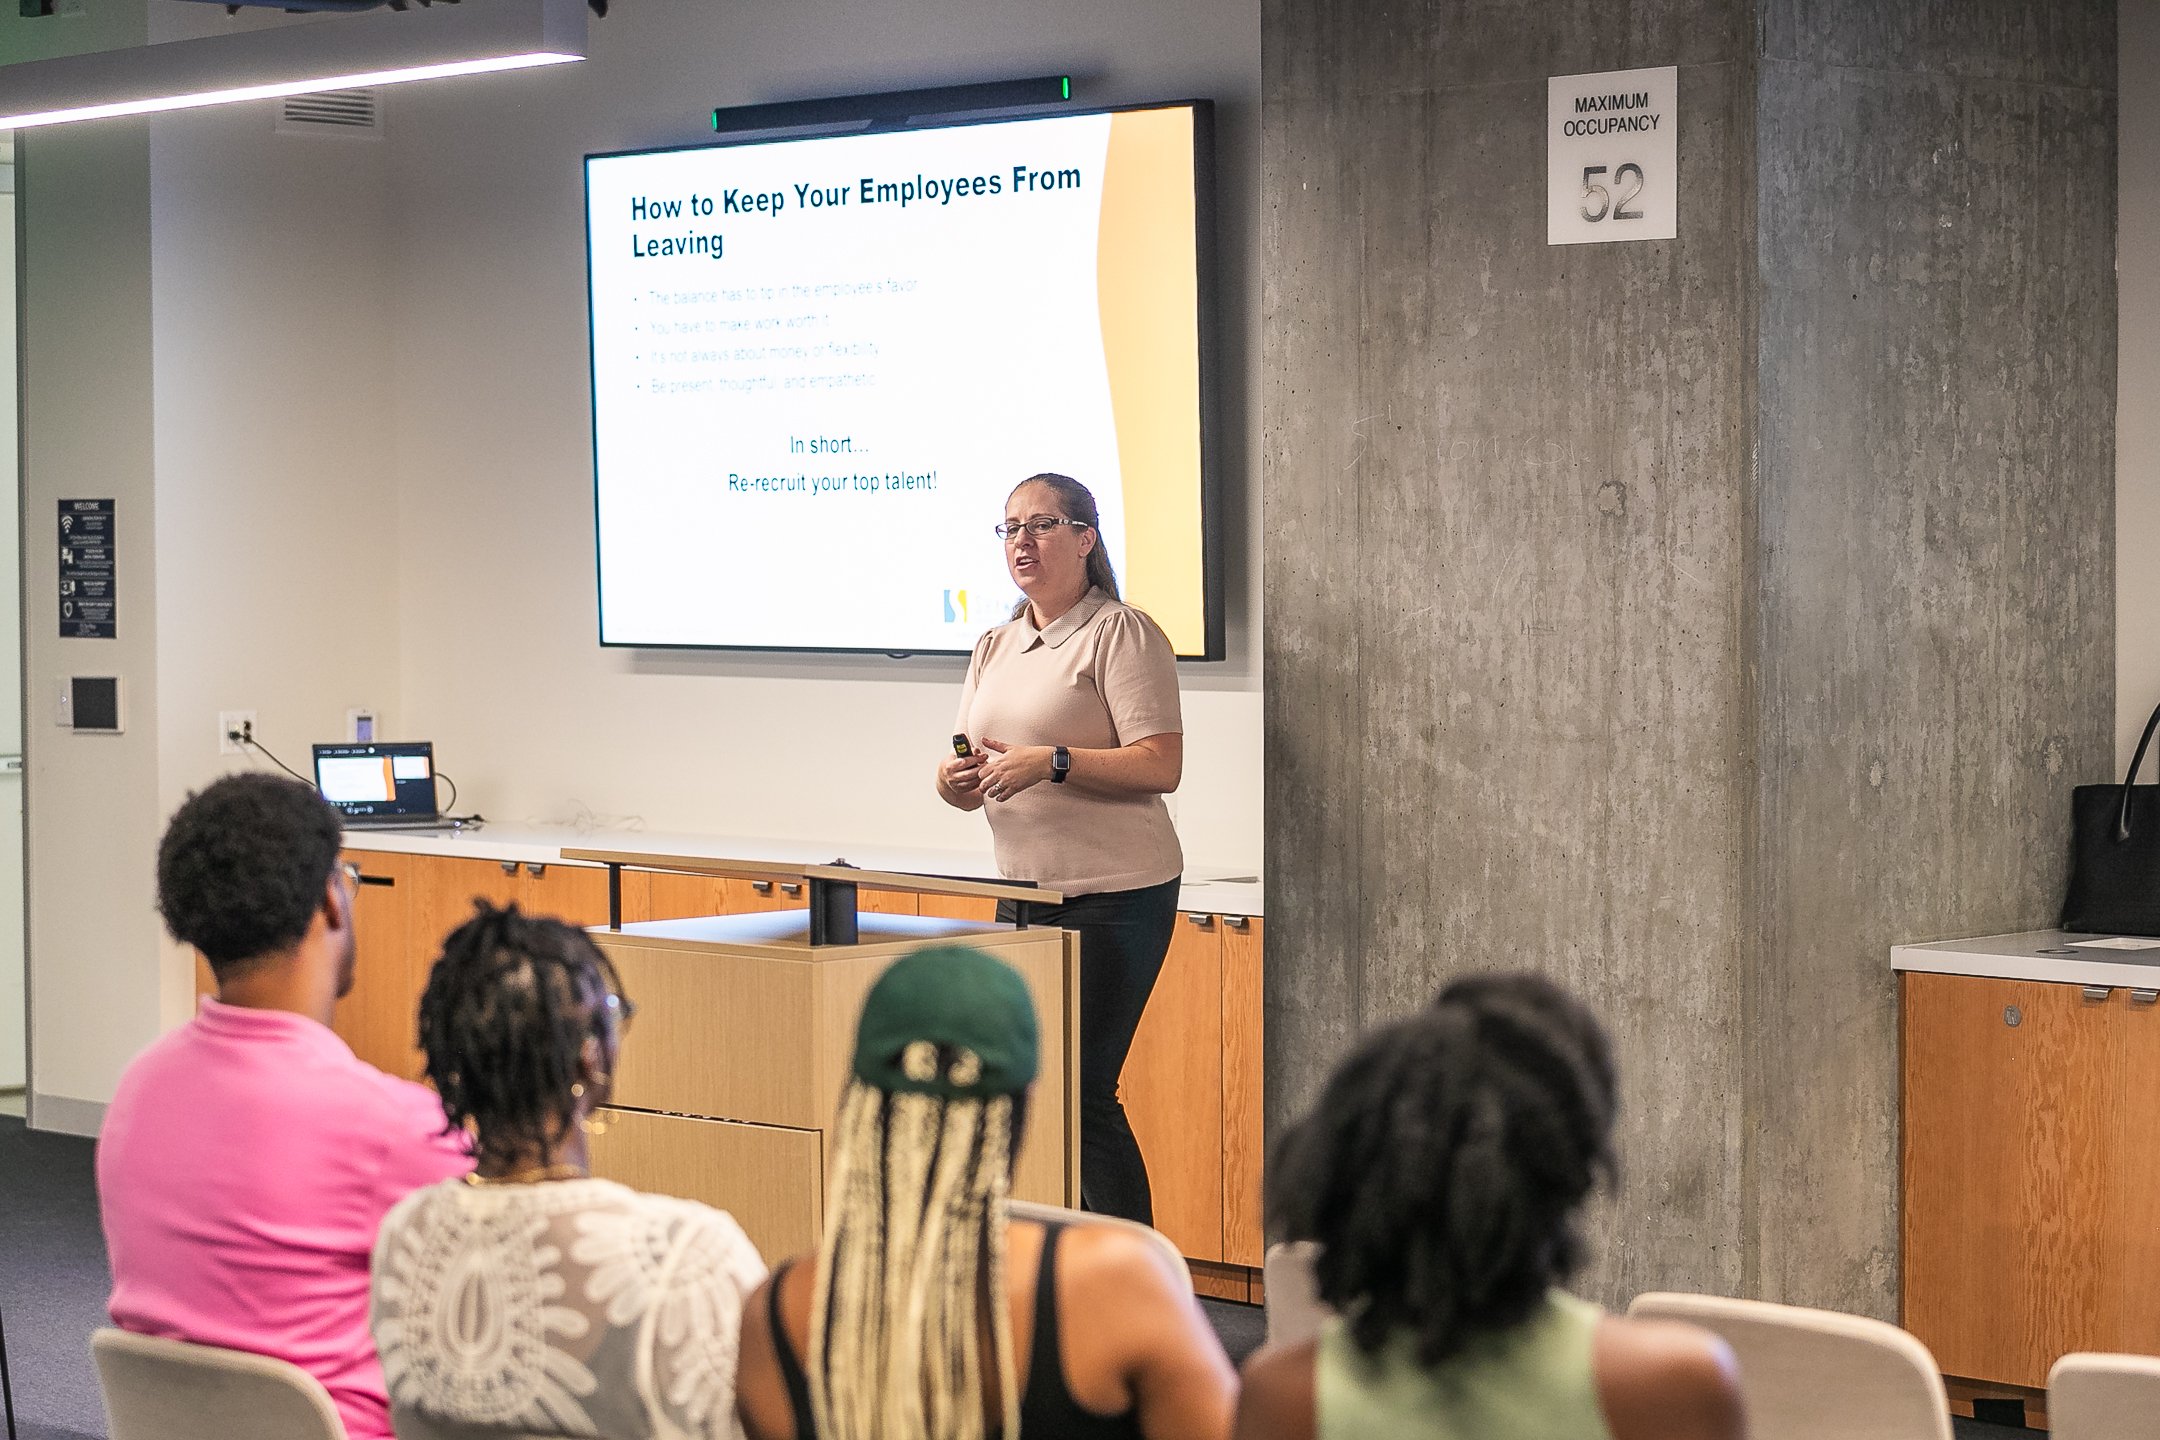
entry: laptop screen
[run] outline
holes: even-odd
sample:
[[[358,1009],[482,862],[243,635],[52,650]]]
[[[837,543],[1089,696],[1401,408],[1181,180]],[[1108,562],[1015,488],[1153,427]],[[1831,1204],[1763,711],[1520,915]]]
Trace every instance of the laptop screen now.
[[[315,778],[320,794],[346,817],[432,818],[438,813],[431,742],[320,744],[313,746]]]

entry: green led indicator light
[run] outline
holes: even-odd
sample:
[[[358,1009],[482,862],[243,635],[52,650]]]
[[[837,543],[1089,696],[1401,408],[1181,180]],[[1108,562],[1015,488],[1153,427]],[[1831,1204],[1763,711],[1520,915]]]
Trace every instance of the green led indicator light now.
[[[1072,89],[1071,84],[1071,80],[1068,75],[1067,77],[1061,77],[1061,84],[1062,98],[1068,100],[1071,98]]]

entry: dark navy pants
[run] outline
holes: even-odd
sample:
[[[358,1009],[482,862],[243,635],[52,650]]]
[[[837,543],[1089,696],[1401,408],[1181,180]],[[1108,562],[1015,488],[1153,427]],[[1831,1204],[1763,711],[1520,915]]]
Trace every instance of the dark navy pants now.
[[[1075,930],[1081,935],[1079,1094],[1082,1204],[1086,1210],[1152,1224],[1151,1194],[1145,1162],[1118,1096],[1119,1079],[1141,1017],[1164,962],[1176,921],[1180,881],[1176,879],[1142,889],[1075,896],[1058,905],[1026,902],[1027,924]],[[1000,901],[998,920],[1017,924],[1020,902]]]

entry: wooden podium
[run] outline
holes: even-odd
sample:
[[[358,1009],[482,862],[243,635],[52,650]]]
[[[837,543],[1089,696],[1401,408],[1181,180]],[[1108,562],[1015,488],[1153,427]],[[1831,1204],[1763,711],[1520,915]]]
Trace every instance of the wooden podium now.
[[[1076,1071],[1078,936],[1066,931],[926,917],[856,912],[857,886],[924,894],[1057,902],[1059,894],[1041,889],[851,868],[565,848],[562,858],[609,867],[611,925],[589,931],[616,967],[639,1018],[622,1047],[604,1131],[591,1141],[592,1172],[635,1188],[694,1199],[731,1212],[768,1261],[815,1247],[821,1233],[826,1190],[834,1173],[831,1128],[849,1066],[861,1004],[880,972],[903,955],[929,944],[961,944],[993,952],[1022,975],[1035,1002],[1041,1034],[1041,1064],[1013,1182],[1014,1197],[1059,1205],[1077,1205],[1079,1167]],[[809,909],[621,924],[620,874],[626,868],[806,884]]]

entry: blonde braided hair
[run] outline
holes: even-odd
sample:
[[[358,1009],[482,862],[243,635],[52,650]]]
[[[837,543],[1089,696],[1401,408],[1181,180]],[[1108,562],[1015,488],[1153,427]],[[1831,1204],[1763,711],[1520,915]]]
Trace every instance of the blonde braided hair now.
[[[1006,1440],[1019,1440],[1019,1400],[1011,1321],[1005,1288],[1005,1212],[1014,1143],[1014,1097],[957,1097],[886,1091],[852,1078],[842,1099],[837,1127],[833,1203],[819,1257],[810,1321],[807,1370],[817,1440],[986,1440],[987,1374],[980,1338],[988,1330]],[[916,1040],[901,1055],[904,1072],[919,1083],[943,1075],[957,1086],[975,1083],[981,1064],[969,1050]]]

